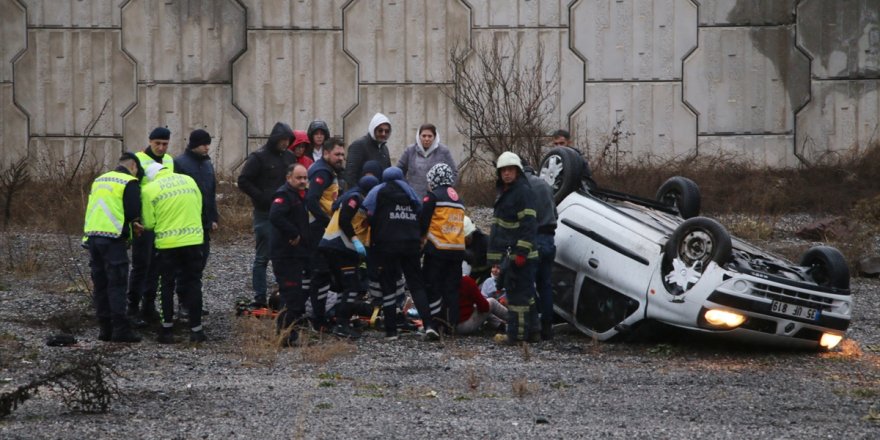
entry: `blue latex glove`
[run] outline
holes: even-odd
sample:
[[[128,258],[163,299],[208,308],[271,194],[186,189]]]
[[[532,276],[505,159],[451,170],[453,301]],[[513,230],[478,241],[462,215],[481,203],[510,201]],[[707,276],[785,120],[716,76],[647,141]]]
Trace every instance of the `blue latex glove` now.
[[[355,238],[352,241],[353,244],[357,253],[365,258],[367,254],[366,249],[359,239]]]

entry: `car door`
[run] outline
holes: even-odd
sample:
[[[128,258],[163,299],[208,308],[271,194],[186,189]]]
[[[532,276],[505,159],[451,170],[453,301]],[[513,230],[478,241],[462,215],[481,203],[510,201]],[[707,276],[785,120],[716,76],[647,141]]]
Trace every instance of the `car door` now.
[[[641,234],[639,230],[646,228],[635,219],[616,207],[582,195],[574,201],[560,205],[556,242],[558,250],[557,261],[575,270],[579,275],[576,281],[576,289],[571,302],[566,303],[565,307],[571,307],[572,318],[582,330],[586,329],[603,340],[613,337],[622,330],[644,318],[647,299],[646,294],[653,269],[652,262],[659,253],[659,246]]]

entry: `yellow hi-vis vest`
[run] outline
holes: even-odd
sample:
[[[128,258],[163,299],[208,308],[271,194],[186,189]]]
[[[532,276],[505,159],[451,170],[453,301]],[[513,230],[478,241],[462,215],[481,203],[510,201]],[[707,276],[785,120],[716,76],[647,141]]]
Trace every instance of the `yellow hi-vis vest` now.
[[[157,163],[154,159],[145,153],[143,151],[135,153],[135,154],[139,161],[141,166],[145,170],[151,164]],[[170,154],[166,153],[162,159],[162,165],[166,168],[173,172],[174,170],[174,165],[173,158]],[[145,175],[141,182],[141,188],[143,189],[146,184],[149,183],[149,179]]]
[[[144,227],[155,232],[155,245],[157,249],[169,249],[202,244],[204,239],[201,215],[202,207],[202,195],[195,181],[189,176],[174,173],[166,169],[159,171],[155,179],[144,187],[142,191],[142,199]]]
[[[112,238],[117,238],[121,236],[125,221],[123,198],[124,191],[127,184],[137,178],[129,174],[116,171],[110,171],[96,178],[91,187],[85,216],[84,231],[84,236],[96,236]]]
[[[356,252],[356,250],[352,242],[346,235],[339,225],[339,220],[341,207],[334,212],[322,238],[327,243],[326,247],[330,247],[341,250],[341,245],[347,249]],[[365,210],[361,207],[357,211],[352,220],[352,226],[355,232],[355,236],[361,241],[364,246],[369,246],[370,228]]]
[[[426,237],[433,247],[441,251],[465,251],[464,220],[465,212],[464,207],[450,186],[433,192],[437,199]],[[454,199],[449,194],[449,190],[455,195]]]

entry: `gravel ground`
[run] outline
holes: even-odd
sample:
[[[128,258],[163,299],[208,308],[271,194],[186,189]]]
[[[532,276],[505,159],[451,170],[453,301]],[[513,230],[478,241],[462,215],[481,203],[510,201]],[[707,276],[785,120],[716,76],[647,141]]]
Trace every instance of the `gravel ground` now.
[[[118,383],[122,394],[103,415],[74,412],[60,402],[57,389],[45,389],[0,421],[0,438],[412,438],[425,435],[453,438],[877,438],[880,433],[880,310],[880,282],[875,279],[853,279],[853,294],[857,300],[849,333],[840,350],[830,353],[794,352],[739,346],[671,331],[642,342],[600,344],[560,326],[557,340],[524,347],[497,346],[490,333],[429,344],[410,334],[394,342],[385,342],[380,331],[367,331],[363,339],[352,344],[326,337],[305,348],[274,351],[260,338],[269,323],[235,317],[231,309],[235,298],[249,295],[250,238],[215,245],[205,278],[208,344],[159,346],[151,332],[141,344],[100,344],[78,273],[87,274],[86,256],[76,245],[61,235],[2,235],[3,271],[0,276],[0,393],[10,392],[70,356],[96,349],[108,350],[122,376]],[[760,244],[776,249],[807,245],[790,234],[810,217],[792,216],[776,220],[776,239]],[[65,326],[75,333],[79,345],[65,348],[46,347],[44,339]],[[487,210],[471,214],[485,226]]]

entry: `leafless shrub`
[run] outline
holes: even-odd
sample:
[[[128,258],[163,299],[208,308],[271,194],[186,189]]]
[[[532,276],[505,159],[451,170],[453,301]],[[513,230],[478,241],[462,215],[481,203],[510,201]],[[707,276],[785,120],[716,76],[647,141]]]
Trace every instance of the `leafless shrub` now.
[[[3,211],[4,229],[8,228],[12,213],[12,206],[14,197],[30,180],[30,173],[28,169],[27,157],[24,157],[16,162],[11,164],[5,169],[0,172],[0,193],[3,197]]]
[[[116,380],[121,376],[108,357],[101,351],[79,352],[67,360],[59,363],[50,371],[10,392],[0,394],[0,417],[5,417],[44,388],[51,387],[58,392],[63,403],[70,408],[87,413],[102,413],[107,411],[112,400],[120,395]]]
[[[443,93],[450,99],[465,121],[457,130],[469,139],[461,166],[465,175],[473,168],[479,174],[504,151],[511,151],[533,164],[538,164],[549,129],[558,122],[549,120],[554,111],[559,81],[555,71],[545,69],[554,63],[544,63],[544,47],[539,44],[536,51],[528,53],[528,58],[524,57],[520,45],[510,37],[490,41],[477,41],[471,48],[459,42],[453,45],[449,57],[450,68],[453,73],[452,85],[443,89]]]
[[[481,383],[481,379],[473,367],[469,367],[466,377],[466,383],[468,391],[472,392],[476,392],[478,390]]]
[[[44,245],[31,237],[23,234],[4,233],[0,234],[0,241],[3,245],[3,265],[4,269],[19,276],[32,276],[40,272],[44,267],[44,261],[41,254],[45,251]]]

